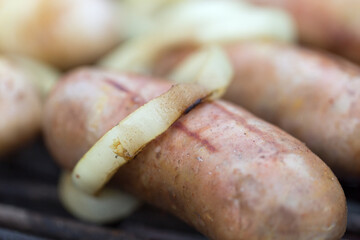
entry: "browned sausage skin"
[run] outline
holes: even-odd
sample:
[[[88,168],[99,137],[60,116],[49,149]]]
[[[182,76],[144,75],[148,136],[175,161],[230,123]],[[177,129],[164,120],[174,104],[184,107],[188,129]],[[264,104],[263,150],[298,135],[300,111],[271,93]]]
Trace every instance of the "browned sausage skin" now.
[[[276,43],[254,42],[250,43],[240,43],[226,47],[227,51],[235,70],[235,76],[224,98],[244,107],[257,115],[287,131],[304,142],[340,175],[360,177],[360,106],[356,103],[360,102],[360,68],[349,62],[329,54],[322,53],[296,46]],[[158,58],[154,74],[160,76],[165,76],[190,53],[194,51],[195,47],[185,46],[169,51]]]
[[[360,63],[360,16],[357,11],[360,7],[360,2],[357,0],[345,0],[347,1],[332,0],[321,1],[307,0],[246,0],[250,2],[265,5],[280,7],[288,11],[293,16],[298,28],[300,40],[307,44],[323,48],[328,49],[355,61]]]
[[[229,55],[235,68],[236,76],[225,98],[243,106],[259,116],[279,126],[303,141],[334,169],[339,172],[360,176],[360,108],[359,104],[360,98],[360,69],[354,65],[348,62],[329,55],[321,54],[298,47],[272,44],[248,43],[250,44],[239,44],[228,49]]]
[[[212,239],[339,239],[345,230],[346,220],[346,208],[344,194],[336,178],[328,167],[299,141],[277,128],[259,119],[242,109],[224,101],[216,101],[200,105],[182,117],[167,131],[148,145],[135,159],[126,165],[117,173],[114,182],[128,191],[157,206],[171,212],[184,220]],[[58,84],[47,103],[44,119],[44,125],[46,140],[53,154],[62,166],[71,169],[76,162],[95,141],[116,123],[145,102],[169,89],[171,83],[147,79],[138,76],[120,75],[97,70],[83,69],[72,74]]]
[[[0,57],[0,156],[4,155],[24,144],[36,136],[41,128],[41,122],[42,104],[40,94],[31,82],[30,77],[18,66],[9,59],[4,57]]]

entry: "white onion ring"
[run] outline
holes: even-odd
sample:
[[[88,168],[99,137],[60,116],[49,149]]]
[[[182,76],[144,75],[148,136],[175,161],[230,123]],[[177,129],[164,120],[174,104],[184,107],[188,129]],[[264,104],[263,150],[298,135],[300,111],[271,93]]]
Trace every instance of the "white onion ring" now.
[[[76,217],[85,221],[102,224],[111,222],[126,217],[136,210],[141,204],[139,200],[128,194],[117,189],[107,187],[96,196],[89,195],[79,190],[73,186],[71,179],[71,173],[64,171],[60,177],[58,189],[61,202],[70,213]]]
[[[109,180],[123,164],[130,160],[149,142],[154,139],[169,128],[182,114],[186,109],[199,99],[209,96],[212,93],[204,87],[199,85],[189,84],[184,83],[174,86],[167,92],[147,103],[135,111],[106,133],[82,158],[77,164],[73,171],[73,181],[76,187],[88,193],[93,194],[97,193]]]
[[[262,8],[249,5],[240,1],[197,1],[191,0],[178,3],[166,10],[157,18],[156,23],[150,31],[131,40],[121,46],[102,60],[99,64],[106,68],[122,71],[126,71],[142,73],[151,73],[152,65],[155,61],[156,57],[167,50],[175,46],[185,44],[205,45],[210,44],[225,44],[248,40],[272,40],[284,42],[294,41],[295,37],[295,31],[293,22],[289,15],[280,10],[271,8]]]

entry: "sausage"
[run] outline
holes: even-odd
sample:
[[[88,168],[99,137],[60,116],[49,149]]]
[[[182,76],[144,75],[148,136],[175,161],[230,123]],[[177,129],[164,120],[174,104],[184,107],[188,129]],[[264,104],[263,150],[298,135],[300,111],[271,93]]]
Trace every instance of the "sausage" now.
[[[248,43],[230,47],[228,51],[236,73],[232,84],[225,98],[242,105],[257,115],[279,126],[303,141],[330,166],[341,175],[354,176],[360,177],[360,107],[358,103],[360,99],[360,68],[346,61],[330,55],[320,54],[303,48],[283,45],[270,44]]]
[[[220,100],[214,102],[201,104],[175,122],[166,132],[147,145],[138,156],[120,169],[113,180],[114,184],[156,206],[169,211],[193,226],[211,239],[229,240],[234,239],[339,239],[344,232],[346,224],[346,207],[344,194],[336,178],[328,167],[302,143],[279,129],[261,120],[239,107],[227,102]],[[72,169],[76,163],[95,141],[120,120],[146,102],[169,89],[171,84],[169,82],[132,75],[124,75],[93,69],[82,69],[72,73],[57,84],[46,104],[44,118],[44,128],[46,143],[58,163],[64,168]]]
[[[31,139],[40,131],[41,125],[41,120],[42,104],[40,95],[32,84],[28,76],[17,66],[10,60],[4,57],[0,57],[0,156],[4,155],[19,146],[25,143]]]
[[[360,134],[359,130],[360,124],[360,108],[357,104],[360,100],[360,69],[351,63],[333,55],[322,53],[296,46],[276,43],[254,42],[248,42],[225,46],[234,68],[235,76],[224,98],[244,107],[260,117],[278,126],[303,141],[331,167],[340,176],[359,178],[360,174]],[[170,50],[158,58],[156,67],[153,75],[165,76],[197,48],[189,45]]]
[[[27,1],[17,0],[6,1],[0,1],[0,52],[5,53],[14,53],[29,56],[46,62],[60,68],[65,69],[88,63],[92,63],[116,45],[120,41],[119,36],[114,2],[106,0],[31,0]]]
[[[360,63],[360,28],[359,30],[360,17],[357,10],[360,8],[360,2],[357,0],[349,0],[345,1],[333,0],[322,1],[304,0],[246,0],[257,4],[280,7],[288,11],[293,17],[297,25],[300,40],[306,44],[330,50],[335,52],[359,63]]]

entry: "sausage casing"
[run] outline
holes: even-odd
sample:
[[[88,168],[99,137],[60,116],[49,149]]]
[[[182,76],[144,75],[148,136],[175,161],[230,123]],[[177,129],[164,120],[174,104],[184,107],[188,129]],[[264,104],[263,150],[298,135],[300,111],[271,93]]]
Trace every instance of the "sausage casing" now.
[[[136,195],[154,205],[171,212],[190,224],[212,239],[339,239],[345,230],[346,220],[346,208],[344,194],[336,178],[328,167],[302,143],[279,129],[257,118],[241,108],[224,101],[201,104],[178,120],[172,127],[145,147],[141,153],[121,169],[116,175],[113,183]],[[115,74],[96,70],[84,69],[70,75],[58,84],[47,102],[44,120],[44,127],[47,144],[58,162],[64,167],[71,169],[80,158],[96,140],[119,121],[139,106],[170,88],[170,83],[157,80],[151,80],[136,76]]]
[[[360,63],[360,16],[357,11],[360,7],[360,2],[356,0],[348,0],[344,1],[334,0],[321,1],[305,0],[246,0],[254,3],[280,7],[288,11],[293,16],[298,28],[300,40],[304,43],[313,46],[328,49],[359,63]]]

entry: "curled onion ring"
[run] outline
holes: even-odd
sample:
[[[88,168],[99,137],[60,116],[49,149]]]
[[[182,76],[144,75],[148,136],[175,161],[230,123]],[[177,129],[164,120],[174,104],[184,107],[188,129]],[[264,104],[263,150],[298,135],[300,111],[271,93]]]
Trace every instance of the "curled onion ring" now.
[[[144,74],[151,73],[152,65],[155,61],[156,57],[172,47],[184,44],[202,45],[215,44],[227,44],[247,40],[273,40],[283,42],[292,42],[295,38],[295,29],[291,17],[281,10],[270,8],[256,7],[240,1],[192,1],[181,2],[174,4],[157,17],[156,24],[153,25],[152,29],[128,41],[101,61],[100,65],[106,68],[122,71],[144,73]]]
[[[109,187],[104,188],[99,194],[95,196],[89,195],[79,190],[73,186],[70,173],[65,171],[61,175],[58,188],[59,190],[59,195],[61,202],[70,213],[78,218],[89,222],[98,223],[107,223],[124,218],[132,213],[141,204],[139,200],[128,194],[117,189]]]
[[[221,96],[232,79],[233,73],[230,63],[226,55],[220,47],[213,46],[203,49],[196,53],[175,71],[173,75],[178,82],[182,82],[175,85],[165,93],[147,103],[132,113],[109,131],[83,156],[74,169],[72,175],[73,181],[76,187],[90,194],[96,194],[111,178],[121,166],[135,157],[144,146],[168,129],[185,111],[196,103],[206,100],[210,100]],[[184,83],[188,81],[191,83]]]

